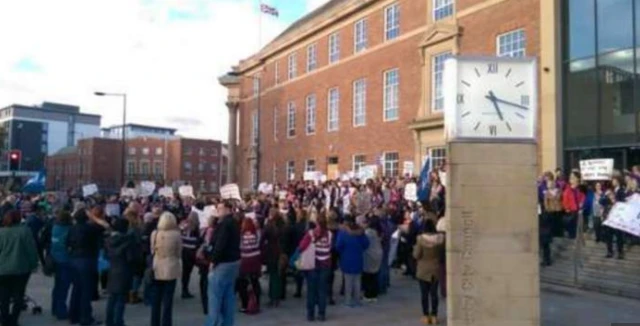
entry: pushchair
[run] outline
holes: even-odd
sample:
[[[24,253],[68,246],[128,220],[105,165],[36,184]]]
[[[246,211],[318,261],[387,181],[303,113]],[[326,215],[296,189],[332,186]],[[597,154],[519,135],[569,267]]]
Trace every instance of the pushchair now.
[[[22,311],[30,310],[33,315],[41,315],[43,311],[42,312],[42,307],[32,298],[29,296],[25,295],[23,303],[23,306],[21,307]]]

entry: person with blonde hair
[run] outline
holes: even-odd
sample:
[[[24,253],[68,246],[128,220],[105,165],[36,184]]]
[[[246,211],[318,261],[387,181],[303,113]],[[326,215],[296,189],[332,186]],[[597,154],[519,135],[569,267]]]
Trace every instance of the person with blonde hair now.
[[[176,218],[171,212],[162,213],[158,222],[157,230],[153,232],[150,239],[151,248],[153,275],[153,281],[154,293],[152,301],[151,320],[151,326],[168,326],[172,325],[172,312],[173,300],[176,284],[176,280],[180,278],[181,272],[182,241]]]

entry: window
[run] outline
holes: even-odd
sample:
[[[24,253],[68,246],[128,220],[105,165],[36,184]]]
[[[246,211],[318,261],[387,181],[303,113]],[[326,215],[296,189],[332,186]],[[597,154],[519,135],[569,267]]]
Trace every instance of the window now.
[[[305,171],[308,172],[312,172],[316,171],[315,160],[311,159],[310,160],[306,160],[305,165]]]
[[[258,183],[258,169],[256,161],[252,161],[251,164],[251,188],[253,189],[257,189]]]
[[[252,115],[252,122],[251,137],[251,141],[252,145],[256,146],[258,143],[258,114],[257,112],[253,112]]]
[[[524,29],[520,29],[499,35],[497,38],[497,55],[501,57],[524,57],[526,53],[526,40],[525,33]]]
[[[288,58],[288,79],[290,80],[296,77],[297,71],[297,58],[296,53],[292,53],[294,54],[290,54]]]
[[[212,182],[210,182],[210,189],[212,192],[216,192],[218,189],[218,183],[214,181]]]
[[[453,15],[454,5],[454,0],[433,0],[433,16],[434,20],[440,20],[450,16]]]
[[[278,123],[277,125],[278,117],[278,109],[276,105],[273,110],[273,134],[274,140],[277,140],[278,136]]]
[[[205,180],[200,180],[199,183],[199,187],[200,191],[205,191],[206,188],[205,187],[206,183]]]
[[[136,148],[134,147],[129,147],[129,155],[136,155]]]
[[[155,154],[158,155],[162,155],[163,153],[163,149],[161,147],[157,147],[155,150]]]
[[[446,148],[444,147],[434,147],[428,149],[429,156],[432,164],[431,167],[433,169],[444,167],[444,166],[446,162]]]
[[[259,94],[260,90],[260,80],[258,76],[254,76],[252,77],[253,85],[253,95],[256,96]]]
[[[328,132],[337,131],[339,128],[339,92],[338,88],[333,88],[329,90],[327,104],[328,102]]]
[[[192,166],[191,162],[184,162],[183,166],[184,168],[185,173],[189,173],[190,174],[192,170]]]
[[[398,69],[392,69],[384,73],[383,113],[384,121],[391,121],[399,119],[399,99],[398,101],[399,93],[399,76]]]
[[[277,165],[274,163],[272,170],[272,183],[275,184],[277,183],[277,174],[278,170],[277,169]]]
[[[358,80],[353,83],[353,124],[355,127],[362,126],[366,125],[366,81],[364,78]]]
[[[198,165],[198,171],[200,172],[204,172],[205,168],[205,163],[201,162]]]
[[[277,61],[275,62],[274,71],[274,84],[277,85],[278,85],[280,81],[279,78],[279,62]]]
[[[127,171],[126,169],[127,175],[134,175],[136,170],[136,162],[131,160],[129,161],[127,161]]]
[[[192,155],[192,148],[190,147],[185,147],[184,150],[184,154],[187,155]]]
[[[288,104],[287,117],[287,137],[292,138],[290,137],[295,137],[296,134],[295,129],[295,106],[293,102],[289,102]]]
[[[218,155],[218,151],[215,147],[214,149],[212,149],[211,154],[212,156],[216,156]]]
[[[316,128],[316,96],[312,94],[312,95],[307,96],[306,101],[306,134],[308,135],[315,134]]]
[[[312,44],[307,47],[307,72],[314,71],[317,67],[317,46],[316,44]]]
[[[215,173],[218,171],[218,167],[217,163],[211,163],[211,170],[214,174]]]
[[[206,154],[206,149],[202,147],[200,147],[199,150],[199,155],[201,156],[205,156]]]
[[[353,172],[356,173],[360,170],[360,168],[365,166],[366,164],[366,156],[364,155],[357,155],[353,156]]]
[[[338,61],[340,57],[340,43],[339,34],[340,33],[336,32],[329,36],[329,63],[334,63]]]
[[[156,176],[160,176],[164,174],[163,171],[163,166],[162,162],[160,162],[156,161],[155,163],[154,161],[154,175]]]
[[[366,19],[361,19],[355,23],[354,30],[354,52],[359,53],[367,48],[367,23]]]
[[[432,59],[432,111],[439,112],[443,110],[444,104],[444,97],[442,84],[443,82],[443,78],[444,64],[445,60],[451,56],[451,52],[447,52],[436,55]]]
[[[140,164],[140,174],[144,176],[146,176],[150,174],[150,162],[148,161],[141,161]]]
[[[385,9],[385,37],[386,41],[394,39],[398,37],[400,33],[400,12],[398,3],[394,3]]]
[[[286,166],[287,178],[288,180],[292,180],[294,179],[295,171],[295,162],[293,161],[288,161]]]
[[[399,172],[399,156],[397,152],[393,152],[389,153],[385,153],[384,156],[384,176],[387,177],[394,177],[398,176]]]

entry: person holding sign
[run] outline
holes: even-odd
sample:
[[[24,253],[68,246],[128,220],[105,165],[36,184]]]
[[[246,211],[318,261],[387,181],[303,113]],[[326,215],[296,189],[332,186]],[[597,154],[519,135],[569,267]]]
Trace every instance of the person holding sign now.
[[[604,222],[609,216],[609,214],[615,203],[625,201],[624,189],[622,186],[622,178],[619,176],[615,176],[612,180],[613,191],[607,191],[605,198],[601,199],[601,204],[604,208]],[[607,246],[607,258],[613,258],[613,239],[615,236],[618,255],[618,259],[623,259],[624,257],[623,251],[624,247],[623,238],[623,232],[619,230],[603,225],[603,230],[605,239]]]
[[[579,189],[580,181],[580,172],[572,171],[569,180],[569,184],[565,189],[563,193],[563,207],[565,211],[565,214],[563,222],[564,226],[569,238],[574,239],[576,238],[578,217],[585,201],[585,194]]]

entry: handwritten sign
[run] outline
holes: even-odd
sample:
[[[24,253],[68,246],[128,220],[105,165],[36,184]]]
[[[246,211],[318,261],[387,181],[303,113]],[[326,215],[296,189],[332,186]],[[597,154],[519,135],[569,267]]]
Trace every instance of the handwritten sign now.
[[[403,164],[403,175],[413,176],[414,174],[414,162],[412,161],[405,161]]]
[[[140,184],[140,189],[139,193],[141,197],[147,197],[152,195],[155,190],[156,186],[155,182],[149,181],[142,181]]]
[[[110,217],[119,216],[120,214],[120,205],[116,203],[110,203],[105,205],[105,214]]]
[[[593,159],[589,160],[580,160],[580,172],[584,180],[611,180],[613,172],[614,160],[612,159]]]
[[[281,190],[282,191],[278,191],[278,198],[281,200],[285,200],[287,196],[287,191]]]
[[[122,197],[126,197],[133,198],[137,197],[138,191],[137,193],[137,189],[133,188],[129,188],[123,187],[125,188],[121,188],[120,196]]]
[[[94,194],[98,193],[98,188],[96,184],[89,184],[82,187],[83,195],[84,197],[88,197]]]
[[[237,184],[228,184],[223,186],[220,190],[221,196],[224,199],[234,199],[241,200],[239,188]]]
[[[215,206],[215,205],[204,206],[203,210],[199,210],[195,207],[192,207],[192,211],[196,212],[198,215],[199,225],[201,230],[202,229],[207,228],[209,224],[209,218],[213,216],[217,216],[217,210]]]
[[[266,194],[268,195],[273,193],[273,186],[272,184],[268,184],[263,182],[258,186],[258,191],[261,193]]]
[[[195,198],[193,191],[193,187],[190,185],[184,185],[179,187],[179,193],[181,197],[188,197]]]
[[[173,192],[173,188],[171,187],[166,186],[161,188],[160,188],[158,192],[159,196],[167,198],[172,198],[174,194]]]
[[[417,193],[417,187],[416,183],[410,183],[405,186],[404,191],[404,198],[409,201],[416,201],[418,200]]]
[[[362,180],[361,181],[365,182],[368,179],[374,179],[377,171],[377,166],[375,165],[369,165],[367,166],[361,167],[359,171],[358,172],[358,178]]]
[[[640,237],[640,201],[634,200],[626,203],[621,202],[614,205],[611,210],[606,221],[603,224],[609,227]]]

